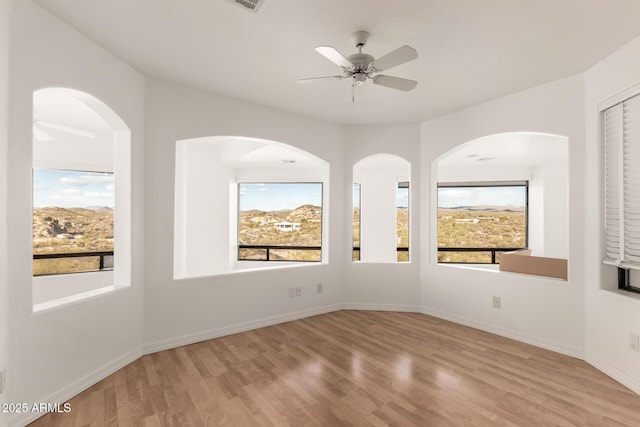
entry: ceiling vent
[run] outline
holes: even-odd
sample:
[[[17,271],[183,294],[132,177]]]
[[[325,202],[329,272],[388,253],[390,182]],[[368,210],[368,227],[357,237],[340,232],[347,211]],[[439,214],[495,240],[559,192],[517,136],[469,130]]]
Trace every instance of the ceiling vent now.
[[[243,8],[251,11],[255,13],[257,13],[257,12],[264,2],[266,0],[227,0]]]

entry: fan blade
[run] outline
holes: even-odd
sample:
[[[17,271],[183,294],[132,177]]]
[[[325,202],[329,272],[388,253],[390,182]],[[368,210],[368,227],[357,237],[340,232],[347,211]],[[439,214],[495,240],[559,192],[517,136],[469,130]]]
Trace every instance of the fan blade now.
[[[371,64],[375,71],[384,71],[410,61],[419,58],[416,50],[409,46],[405,45],[391,52],[376,60]]]
[[[340,80],[346,77],[343,76],[326,76],[322,77],[316,77],[310,78],[298,79],[297,82],[303,84],[312,83],[318,81],[339,80]]]
[[[339,66],[344,68],[348,68],[354,66],[350,61],[334,48],[329,46],[320,46],[315,48],[316,51],[325,57]]]
[[[415,88],[417,84],[417,81],[407,79],[384,75],[378,75],[372,78],[373,83],[379,85],[399,90],[405,91],[409,91]]]

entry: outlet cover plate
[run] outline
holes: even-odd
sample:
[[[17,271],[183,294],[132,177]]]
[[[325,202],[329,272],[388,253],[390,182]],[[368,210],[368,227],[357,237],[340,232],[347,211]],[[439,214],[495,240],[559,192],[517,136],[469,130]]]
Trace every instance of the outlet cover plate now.
[[[492,304],[493,308],[500,309],[501,307],[501,301],[500,297],[494,296],[492,299]]]

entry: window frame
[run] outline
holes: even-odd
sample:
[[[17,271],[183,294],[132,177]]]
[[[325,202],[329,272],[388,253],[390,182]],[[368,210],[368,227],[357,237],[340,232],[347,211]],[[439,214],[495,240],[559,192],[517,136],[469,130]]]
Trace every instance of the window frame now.
[[[237,202],[236,203],[236,262],[264,262],[297,263],[323,263],[324,237],[324,185],[324,181],[240,181],[236,183]],[[240,203],[241,193],[240,189],[242,185],[258,185],[260,184],[319,184],[320,188],[321,200],[320,245],[318,246],[302,246],[280,245],[248,245],[240,243],[241,221],[240,215],[241,215]],[[318,260],[282,259],[270,259],[270,249],[281,250],[303,250],[307,251],[311,250],[319,252],[320,256]],[[240,253],[242,249],[266,249],[266,258],[251,259],[241,258]]]
[[[357,197],[358,219],[358,228],[357,226],[358,234],[358,243],[356,247],[355,242],[355,231],[356,229],[355,224],[352,224],[352,234],[351,238],[352,246],[352,262],[357,262],[361,261],[361,199],[362,201],[361,192],[361,184],[357,182],[353,182],[352,195],[353,198],[352,203],[352,212],[351,217],[352,223],[355,219],[354,213],[356,206],[356,202],[355,193],[357,187]]]
[[[411,240],[411,217],[410,213],[411,205],[411,195],[410,180],[404,181],[398,181],[396,187],[396,194],[398,189],[406,189],[407,193],[407,246],[399,246],[396,243],[396,262],[403,263],[407,263],[411,262],[410,242]],[[397,206],[397,196],[396,199],[396,234],[398,239],[398,218],[397,214],[399,206]],[[402,252],[407,252],[407,260],[399,260],[400,254]]]
[[[449,264],[458,265],[472,264],[481,265],[495,265],[499,264],[499,253],[518,250],[527,249],[529,244],[529,180],[515,180],[511,181],[476,181],[454,182],[438,182],[436,188],[436,262],[439,264]],[[472,187],[525,187],[525,247],[513,248],[492,247],[484,248],[480,247],[476,248],[472,247],[457,248],[451,247],[440,247],[438,240],[439,231],[438,212],[440,208],[439,203],[439,192],[440,188],[469,188]],[[441,252],[491,252],[491,262],[474,262],[438,261],[438,255]]]

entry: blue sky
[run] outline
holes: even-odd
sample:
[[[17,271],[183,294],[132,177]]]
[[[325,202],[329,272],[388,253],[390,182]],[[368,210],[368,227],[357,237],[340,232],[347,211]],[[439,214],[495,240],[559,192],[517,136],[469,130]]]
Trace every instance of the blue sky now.
[[[443,187],[438,189],[438,207],[475,206],[481,205],[502,206],[515,206],[524,207],[526,202],[526,188],[523,186],[514,186],[510,187]]]
[[[254,209],[266,211],[289,210],[307,204],[318,206],[322,205],[322,183],[240,183],[239,188],[240,211],[245,211]]]
[[[114,207],[114,185],[113,174],[107,173],[87,172],[45,169],[33,169],[33,204],[34,208],[47,207],[62,207],[66,208],[99,206]]]

